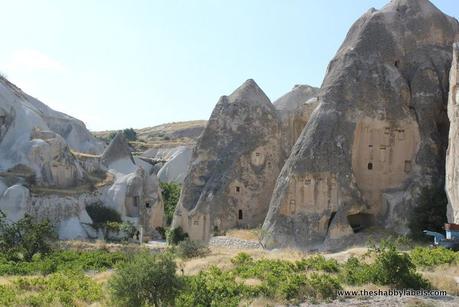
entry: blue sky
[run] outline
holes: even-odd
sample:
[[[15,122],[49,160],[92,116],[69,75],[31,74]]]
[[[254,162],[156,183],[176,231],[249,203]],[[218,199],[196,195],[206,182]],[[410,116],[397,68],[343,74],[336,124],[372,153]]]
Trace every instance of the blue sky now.
[[[370,7],[381,8],[389,0],[331,0],[325,1],[301,0],[139,0],[127,1],[105,0],[54,1],[36,0],[1,0],[0,20],[2,43],[0,50],[0,71],[25,91],[52,107],[83,120],[91,130],[119,129],[129,127],[140,128],[168,122],[208,118],[219,97],[230,93],[248,78],[253,78],[273,101],[297,84],[320,86],[326,67],[342,42],[351,24]],[[434,4],[448,14],[457,18],[459,14],[459,6],[456,0],[434,0]]]

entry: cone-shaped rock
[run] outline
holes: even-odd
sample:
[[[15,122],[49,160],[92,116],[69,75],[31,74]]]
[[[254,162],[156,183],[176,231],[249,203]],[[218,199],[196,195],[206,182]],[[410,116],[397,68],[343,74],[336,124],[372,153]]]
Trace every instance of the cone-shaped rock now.
[[[452,45],[457,37],[459,29],[457,20],[445,15],[427,0],[393,0],[381,10],[372,9],[355,22],[335,57],[330,63],[319,96],[319,104],[294,147],[277,181],[266,220],[263,226],[263,243],[268,247],[291,245],[309,249],[320,247],[338,247],[359,236],[354,235],[371,226],[385,227],[398,232],[407,232],[406,219],[417,200],[421,187],[442,184],[448,129],[448,121],[446,112],[448,85],[448,76],[452,54]]]
[[[275,180],[280,170],[280,143],[279,120],[275,109],[268,98],[253,80],[248,80],[229,96],[222,96],[213,111],[206,128],[193,151],[190,168],[183,185],[181,197],[174,218],[173,227],[181,226],[194,240],[207,240],[211,234],[233,227],[253,227],[262,224],[267,211]]]
[[[122,132],[118,132],[115,136],[111,141],[109,145],[105,150],[102,156],[101,161],[105,166],[108,166],[115,161],[125,159],[130,160],[134,164],[135,164],[134,160],[132,156],[128,141],[127,140]]]

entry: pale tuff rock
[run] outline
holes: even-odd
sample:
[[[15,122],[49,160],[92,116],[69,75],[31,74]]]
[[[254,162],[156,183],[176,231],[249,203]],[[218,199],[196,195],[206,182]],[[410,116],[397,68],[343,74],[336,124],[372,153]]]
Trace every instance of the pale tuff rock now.
[[[453,223],[459,223],[459,160],[459,109],[459,43],[455,43],[454,46],[453,59],[450,74],[450,82],[448,106],[448,115],[450,122],[449,139],[449,143],[446,160],[446,190],[448,197],[448,222]]]
[[[146,237],[152,237],[157,227],[162,227],[164,222],[164,209],[159,182],[153,171],[152,166],[142,160],[133,158],[127,141],[122,133],[118,133],[102,155],[101,161],[115,177],[115,182],[104,194],[101,199],[104,204],[118,211],[121,215],[123,220],[132,222],[138,227],[142,226]]]
[[[329,65],[326,76],[319,94],[319,104],[294,147],[278,178],[263,229],[263,244],[268,247],[295,246],[308,249],[345,245],[346,237],[374,225],[385,227],[403,233],[407,232],[406,221],[422,187],[442,183],[448,126],[446,111],[448,84],[448,71],[451,61],[451,47],[459,32],[458,21],[443,14],[427,0],[395,0],[379,11],[372,9],[355,22],[338,52]]]
[[[127,140],[122,132],[118,132],[115,136],[111,141],[109,145],[104,152],[101,158],[101,162],[106,166],[108,166],[113,163],[119,160],[126,159],[130,160],[134,165],[135,162],[132,156],[130,148]]]
[[[267,207],[276,178],[281,166],[280,123],[274,107],[264,93],[253,80],[248,80],[229,96],[222,96],[213,111],[206,128],[193,151],[189,171],[184,181],[180,200],[173,221],[173,227],[181,226],[194,240],[208,240],[212,233],[235,227],[254,227],[261,224],[267,211]]]
[[[172,182],[182,184],[184,180],[188,170],[191,161],[192,153],[192,148],[185,146],[181,146],[176,149],[169,159],[160,169],[158,173],[158,177],[161,182],[165,182],[170,183]]]
[[[4,190],[4,192],[0,196],[0,211],[4,213],[9,221],[16,222],[24,217],[28,207],[30,195],[28,189],[20,185],[14,185]]]
[[[72,117],[60,112],[55,111],[36,99],[28,95],[4,78],[0,76],[0,141],[1,145],[0,149],[16,149],[20,147],[22,142],[26,142],[33,128],[38,128],[43,131],[52,131],[60,135],[72,149],[79,152],[94,153],[102,153],[104,145],[95,139],[82,122]]]
[[[306,85],[295,85],[292,90],[278,99],[273,103],[280,115],[281,123],[282,139],[285,157],[288,157],[291,149],[297,140],[310,117],[312,113],[318,105],[317,95],[320,89]]]

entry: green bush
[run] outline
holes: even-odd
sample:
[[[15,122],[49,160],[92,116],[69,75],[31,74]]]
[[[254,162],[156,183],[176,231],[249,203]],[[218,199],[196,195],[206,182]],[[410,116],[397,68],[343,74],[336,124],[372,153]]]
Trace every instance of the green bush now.
[[[237,307],[247,290],[245,286],[240,284],[235,281],[235,275],[230,272],[225,272],[215,267],[211,267],[208,271],[202,271],[197,275],[184,278],[186,286],[177,298],[176,302],[176,306],[180,307],[197,306],[220,306]]]
[[[343,281],[352,285],[360,285],[370,283],[385,285],[389,285],[398,288],[420,289],[429,288],[429,283],[421,275],[416,272],[416,267],[409,254],[398,251],[393,242],[382,240],[379,247],[372,247],[369,252],[374,258],[374,262],[368,264],[360,261],[356,258],[352,257],[342,266],[340,274]]]
[[[103,298],[102,287],[90,278],[86,276],[81,272],[71,271],[67,272],[61,272],[44,277],[20,278],[14,281],[12,285],[4,286],[0,285],[0,306],[75,306],[83,303],[90,304],[99,301]]]
[[[408,225],[410,229],[411,235],[414,239],[424,241],[429,240],[429,238],[423,234],[423,230],[429,230],[439,232],[443,232],[443,228],[444,224],[447,220],[446,213],[447,204],[448,202],[446,194],[443,187],[424,188],[420,195],[419,204],[414,208],[412,213],[409,218]]]
[[[170,225],[172,221],[176,206],[178,202],[180,197],[181,187],[179,184],[173,183],[160,183],[162,194],[162,195],[164,202],[164,208],[166,219],[166,225]]]
[[[123,133],[127,140],[132,141],[136,141],[137,139],[137,132],[132,128],[128,128],[123,130]]]
[[[198,241],[194,241],[187,239],[184,240],[178,243],[176,250],[177,255],[185,259],[188,258],[202,257],[208,255],[210,251],[206,244],[203,243]]]
[[[114,267],[117,265],[126,261],[127,257],[124,253],[118,252],[110,252],[102,250],[78,252],[79,251],[65,250],[60,251],[56,251],[48,255],[35,254],[30,261],[12,261],[0,256],[0,276],[5,275],[33,275],[38,273],[45,274],[50,274],[56,272],[71,270],[78,271],[86,271],[90,270],[95,271],[103,271]]]
[[[427,267],[431,267],[444,264],[453,264],[459,262],[459,253],[442,247],[435,248],[423,247],[415,247],[410,253],[411,258],[413,262],[416,266]]]
[[[86,208],[88,214],[91,218],[95,227],[105,226],[106,223],[111,222],[116,222],[121,223],[122,221],[120,214],[115,210],[111,208],[105,206],[100,202],[95,202],[97,203],[89,204]]]
[[[311,257],[300,260],[302,261],[297,261],[296,264],[297,265],[299,269],[303,270],[307,269],[312,270],[323,271],[327,272],[334,273],[338,272],[339,268],[339,266],[338,262],[334,259],[325,259],[325,257],[321,255],[316,255]]]
[[[101,229],[106,239],[109,231],[113,231],[117,232],[120,230],[122,222],[121,215],[115,210],[111,208],[104,206],[101,202],[98,202],[87,205],[86,209],[93,222],[91,226],[97,230]]]
[[[48,221],[40,222],[36,221],[30,216],[26,215],[25,217],[14,223],[7,221],[6,216],[3,212],[0,211],[0,253],[10,260],[23,260],[30,261],[34,255],[38,253],[43,254],[49,254],[52,250],[52,244],[56,238],[56,234],[52,225]]]
[[[176,274],[176,265],[170,254],[162,254],[152,255],[147,252],[143,252],[136,255],[129,261],[120,266],[109,282],[109,286],[111,293],[113,303],[120,306],[165,306],[172,305],[180,287],[180,281]]]
[[[177,228],[170,229],[166,231],[166,239],[167,243],[172,245],[176,245],[180,242],[188,238],[188,234],[184,232],[182,228],[180,227],[175,227]]]

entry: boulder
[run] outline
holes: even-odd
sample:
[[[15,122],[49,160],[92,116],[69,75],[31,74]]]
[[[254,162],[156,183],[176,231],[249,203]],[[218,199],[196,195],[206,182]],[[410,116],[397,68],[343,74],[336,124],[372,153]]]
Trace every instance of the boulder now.
[[[193,151],[189,171],[184,181],[181,196],[173,220],[173,227],[182,227],[193,240],[208,240],[212,233],[235,227],[255,227],[261,224],[266,214],[275,179],[281,166],[280,121],[276,111],[268,98],[253,80],[248,80],[229,96],[222,96],[215,107],[204,131]]]
[[[408,231],[406,223],[410,210],[416,203],[422,187],[440,184],[443,177],[448,129],[448,120],[446,112],[448,84],[448,75],[452,54],[452,45],[458,35],[459,27],[457,20],[445,15],[427,0],[393,0],[380,10],[371,9],[354,23],[335,57],[330,63],[321,89],[318,95],[319,105],[310,118],[277,180],[267,217],[263,225],[263,244],[267,247],[293,246],[308,249],[333,247],[352,235],[372,226],[387,227],[392,230],[404,233]]]
[[[30,199],[30,194],[28,189],[23,186],[19,185],[15,185],[6,189],[0,196],[0,211],[4,213],[7,219],[12,222],[16,222],[23,218],[27,212],[28,207]]]

